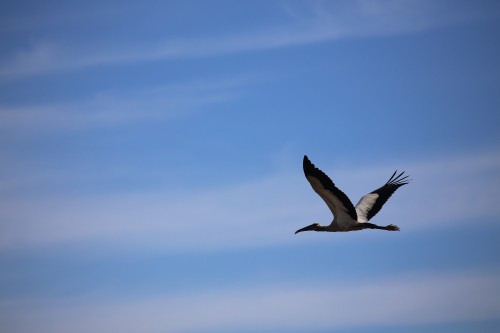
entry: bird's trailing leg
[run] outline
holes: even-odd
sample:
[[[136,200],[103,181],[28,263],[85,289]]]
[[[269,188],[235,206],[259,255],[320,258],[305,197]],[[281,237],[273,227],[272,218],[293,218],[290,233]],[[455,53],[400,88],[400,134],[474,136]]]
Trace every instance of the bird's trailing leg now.
[[[387,226],[386,225],[385,230],[392,231],[398,231],[401,229],[398,226],[391,224]]]
[[[369,223],[359,223],[359,230],[368,228],[373,229],[377,229],[391,231],[398,231],[400,230],[398,226],[391,224],[387,226],[379,226],[375,224]]]

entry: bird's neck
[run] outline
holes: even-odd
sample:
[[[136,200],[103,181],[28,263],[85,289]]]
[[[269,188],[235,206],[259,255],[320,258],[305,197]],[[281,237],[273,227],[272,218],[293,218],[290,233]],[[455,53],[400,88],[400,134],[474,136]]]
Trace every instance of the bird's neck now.
[[[321,225],[317,225],[314,230],[317,231],[329,232],[333,232],[340,231],[336,226],[330,226],[332,225],[325,226]]]

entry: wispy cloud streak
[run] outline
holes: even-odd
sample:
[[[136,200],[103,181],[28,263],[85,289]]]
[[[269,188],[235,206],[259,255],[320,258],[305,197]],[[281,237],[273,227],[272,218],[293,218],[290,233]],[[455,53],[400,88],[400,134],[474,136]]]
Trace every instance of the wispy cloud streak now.
[[[344,38],[369,37],[412,33],[451,23],[460,22],[492,14],[484,10],[474,11],[458,7],[454,10],[431,1],[380,1],[375,3],[370,1],[332,2],[315,1],[297,7],[286,5],[286,11],[291,19],[276,25],[250,31],[241,31],[223,35],[207,35],[190,39],[158,39],[156,43],[127,45],[119,45],[109,42],[83,48],[77,45],[65,46],[67,43],[44,41],[35,42],[32,47],[12,54],[0,64],[0,78],[7,79],[40,74],[82,69],[95,66],[124,64],[136,62],[222,55],[231,53],[261,50],[323,42]]]
[[[441,276],[437,275],[353,283],[346,281],[313,286],[272,285],[236,290],[220,290],[190,295],[160,295],[153,297],[136,299],[122,298],[101,299],[96,295],[73,299],[47,300],[43,299],[5,300],[0,302],[0,320],[4,330],[14,333],[31,331],[56,333],[61,332],[107,332],[111,330],[123,332],[202,332],[232,329],[276,330],[280,329],[309,330],[351,328],[355,327],[441,323],[475,320],[496,320],[500,318],[500,302],[497,296],[500,292],[499,274],[464,274],[460,275]]]
[[[137,121],[167,120],[193,113],[215,104],[227,102],[237,98],[240,94],[239,88],[252,82],[256,77],[240,77],[212,80],[204,80],[147,88],[132,92],[117,94],[110,92],[102,92],[91,98],[83,101],[65,104],[14,106],[0,106],[0,129],[17,133],[21,130],[29,130],[31,134],[41,131],[54,130],[67,130],[84,129],[97,126],[110,126],[124,124]]]
[[[302,175],[298,164],[296,174],[284,173],[247,184],[236,185],[228,188],[192,192],[146,192],[75,198],[53,197],[30,199],[5,199],[0,204],[0,219],[3,223],[0,238],[0,250],[96,239],[104,240],[111,246],[132,246],[138,248],[156,247],[168,251],[187,251],[191,249],[214,248],[253,247],[287,242],[295,229],[313,221],[329,224],[331,215],[323,203],[311,190]],[[485,154],[460,156],[423,162],[417,161],[408,164],[408,169],[415,179],[413,183],[400,190],[376,217],[374,222],[382,224],[397,223],[404,231],[433,228],[442,228],[451,223],[467,223],[472,219],[475,224],[500,216],[500,211],[496,203],[500,201],[500,191],[497,185],[500,180],[500,156],[495,152]],[[384,180],[374,182],[393,167],[381,166],[374,169],[335,170],[335,179],[357,179],[360,187],[342,187],[356,203],[357,198],[379,186]],[[369,182],[374,183],[373,187],[366,188]]]

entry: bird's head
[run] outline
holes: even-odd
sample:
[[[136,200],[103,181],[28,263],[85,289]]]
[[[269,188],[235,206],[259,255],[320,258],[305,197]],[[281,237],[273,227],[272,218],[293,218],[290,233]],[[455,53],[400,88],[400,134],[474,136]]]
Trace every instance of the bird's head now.
[[[318,223],[314,223],[310,225],[300,229],[295,232],[295,234],[299,233],[299,232],[315,230],[318,230],[320,225]]]

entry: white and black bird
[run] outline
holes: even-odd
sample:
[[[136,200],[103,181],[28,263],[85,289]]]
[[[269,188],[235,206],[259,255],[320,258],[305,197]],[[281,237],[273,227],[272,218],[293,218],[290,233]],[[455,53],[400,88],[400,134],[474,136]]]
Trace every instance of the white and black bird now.
[[[404,171],[396,176],[397,171],[395,171],[386,184],[361,198],[355,207],[346,195],[340,190],[335,185],[329,177],[319,169],[314,166],[306,155],[304,156],[303,163],[304,174],[314,190],[325,202],[333,214],[333,220],[330,225],[324,226],[315,223],[300,229],[295,232],[296,234],[305,231],[316,231],[339,232],[355,231],[365,229],[378,229],[392,231],[399,231],[399,227],[392,224],[385,226],[379,226],[368,222],[371,218],[377,214],[392,194],[400,187],[409,183],[408,175],[403,177]]]

